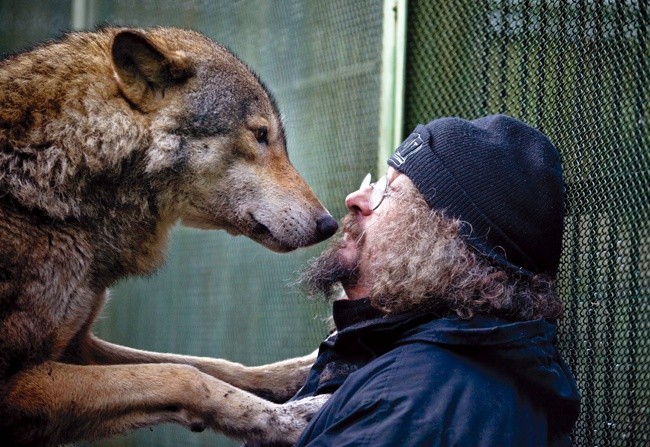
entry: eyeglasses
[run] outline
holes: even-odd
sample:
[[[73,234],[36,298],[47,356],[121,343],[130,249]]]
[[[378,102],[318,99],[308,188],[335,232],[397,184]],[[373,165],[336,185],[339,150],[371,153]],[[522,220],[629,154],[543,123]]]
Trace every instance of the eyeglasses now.
[[[369,172],[365,177],[361,184],[359,188],[361,190],[365,189],[370,186],[372,189],[369,205],[370,210],[373,211],[378,208],[387,194],[389,184],[388,181],[387,175],[382,176],[376,183],[371,183],[371,175]]]

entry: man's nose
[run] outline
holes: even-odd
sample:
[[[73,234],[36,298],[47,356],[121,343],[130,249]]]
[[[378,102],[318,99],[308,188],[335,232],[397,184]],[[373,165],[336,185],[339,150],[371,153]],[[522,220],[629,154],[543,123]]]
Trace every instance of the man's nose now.
[[[370,199],[372,191],[372,187],[368,185],[368,187],[354,191],[347,196],[345,200],[346,207],[353,212],[359,213],[365,216],[371,215],[372,211],[370,207]]]

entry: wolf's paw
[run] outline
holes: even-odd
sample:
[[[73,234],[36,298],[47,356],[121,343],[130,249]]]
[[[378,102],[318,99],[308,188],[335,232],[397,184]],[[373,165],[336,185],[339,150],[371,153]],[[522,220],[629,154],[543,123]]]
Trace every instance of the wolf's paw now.
[[[305,424],[309,422],[312,418],[320,409],[330,397],[332,395],[326,394],[308,397],[295,401],[288,402],[282,405],[282,407],[286,407],[298,419],[304,420]]]
[[[288,402],[284,404],[278,405],[278,417],[277,424],[275,428],[277,439],[274,441],[293,444],[297,441],[310,420],[316,414],[331,395],[317,395],[319,396],[308,397],[295,401]]]

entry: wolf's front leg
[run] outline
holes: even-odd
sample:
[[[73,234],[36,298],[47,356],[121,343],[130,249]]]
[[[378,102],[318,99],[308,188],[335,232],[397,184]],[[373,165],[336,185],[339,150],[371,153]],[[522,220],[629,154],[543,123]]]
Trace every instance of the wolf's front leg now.
[[[325,397],[281,405],[266,401],[201,372],[194,367],[170,364],[151,364],[104,366],[90,365],[73,365],[54,362],[46,362],[29,370],[17,374],[5,393],[2,405],[3,419],[0,423],[0,429],[11,445],[51,445],[95,439],[125,433],[137,428],[164,423],[178,423],[193,431],[211,429],[239,439],[272,442],[295,442],[310,418],[325,401]]]
[[[310,369],[316,358],[317,351],[305,356],[281,361],[267,365],[248,367],[241,364],[220,359],[160,353],[138,350],[110,343],[100,339],[91,334],[87,334],[82,342],[78,344],[78,351],[72,354],[76,363],[112,365],[120,364],[166,363],[183,364],[193,366],[203,372],[237,387],[274,402],[284,402],[292,397],[303,385]]]

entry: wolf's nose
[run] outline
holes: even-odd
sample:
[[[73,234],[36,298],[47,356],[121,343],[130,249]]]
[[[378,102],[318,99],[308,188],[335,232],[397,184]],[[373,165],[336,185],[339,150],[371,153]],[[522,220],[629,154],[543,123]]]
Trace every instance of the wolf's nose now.
[[[338,228],[338,222],[329,214],[317,220],[317,236],[320,241],[324,240],[332,236],[336,232]]]

